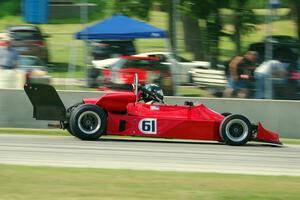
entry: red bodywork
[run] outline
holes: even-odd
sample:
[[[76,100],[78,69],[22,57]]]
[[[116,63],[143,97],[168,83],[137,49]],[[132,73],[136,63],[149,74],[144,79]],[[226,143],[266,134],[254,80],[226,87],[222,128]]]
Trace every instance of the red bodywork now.
[[[84,103],[98,105],[106,111],[108,115],[108,119],[107,134],[113,135],[136,136],[171,138],[181,139],[208,140],[220,141],[222,140],[219,133],[219,128],[224,116],[208,108],[202,104],[195,106],[163,105],[152,104],[150,105],[136,101],[136,95],[132,92],[121,92],[116,93],[108,93],[99,98],[93,98],[83,99]],[[275,143],[279,143],[279,135],[263,128],[259,122],[257,133],[253,139],[254,140]]]

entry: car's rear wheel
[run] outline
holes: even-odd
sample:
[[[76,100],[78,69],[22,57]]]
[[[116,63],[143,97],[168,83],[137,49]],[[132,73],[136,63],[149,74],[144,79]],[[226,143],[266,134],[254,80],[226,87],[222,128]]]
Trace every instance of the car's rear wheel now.
[[[93,140],[97,139],[104,133],[105,133],[107,125],[107,117],[105,111],[101,108],[95,105],[89,104],[84,104],[75,108],[71,114],[70,121],[69,123],[70,129],[74,136],[75,136],[83,140]]]
[[[70,127],[70,118],[71,114],[75,108],[85,103],[82,102],[79,102],[75,104],[67,109],[67,113],[68,123],[66,125],[66,129],[71,135],[75,136]]]
[[[219,132],[221,137],[227,144],[236,146],[243,145],[249,141],[252,135],[252,126],[249,120],[245,117],[241,115],[235,114],[227,116],[223,119],[223,120],[220,126]]]

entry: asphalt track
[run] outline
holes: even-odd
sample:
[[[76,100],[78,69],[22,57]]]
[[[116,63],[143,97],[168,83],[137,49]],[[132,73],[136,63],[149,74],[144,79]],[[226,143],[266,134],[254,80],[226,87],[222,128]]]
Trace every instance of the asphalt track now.
[[[132,138],[134,139],[119,139],[107,137],[97,141],[82,141],[73,137],[63,136],[38,136],[18,135],[0,134],[0,163],[5,164],[10,164],[42,166],[59,166],[93,168],[131,169],[146,170],[178,171],[197,172],[212,172],[265,175],[283,175],[300,176],[300,145],[285,145],[281,147],[257,144],[253,143],[242,147],[235,147],[217,143],[201,142],[187,142],[167,140],[147,140]]]

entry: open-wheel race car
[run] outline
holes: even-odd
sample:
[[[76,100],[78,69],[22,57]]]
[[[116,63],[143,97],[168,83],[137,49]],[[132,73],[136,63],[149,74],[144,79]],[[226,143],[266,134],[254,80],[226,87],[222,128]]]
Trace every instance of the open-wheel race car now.
[[[168,105],[163,102],[163,94],[159,87],[152,84],[143,86],[139,84],[136,75],[133,87],[133,91],[107,93],[98,98],[84,98],[81,103],[76,104],[66,109],[55,89],[51,85],[33,84],[26,84],[24,88],[34,108],[33,117],[39,120],[55,120],[60,122],[60,128],[66,129],[74,136],[84,140],[95,140],[104,135],[138,136],[168,138],[198,140],[222,141],[230,145],[242,145],[250,141],[259,141],[277,144],[281,144],[279,140],[279,135],[264,128],[260,122],[257,126],[253,124],[245,117],[238,114],[220,114],[208,108],[202,104],[193,106],[193,102],[185,102],[185,105]]]

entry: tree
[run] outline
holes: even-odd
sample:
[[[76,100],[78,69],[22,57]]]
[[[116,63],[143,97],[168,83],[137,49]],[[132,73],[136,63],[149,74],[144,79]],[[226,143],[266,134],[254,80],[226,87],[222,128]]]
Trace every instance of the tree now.
[[[205,56],[204,49],[201,37],[205,34],[201,34],[201,28],[199,24],[199,18],[197,10],[199,5],[196,1],[184,0],[182,2],[181,9],[181,13],[183,25],[184,41],[186,50],[192,52],[194,55],[194,59],[197,60],[204,60]]]
[[[175,13],[174,12],[175,5],[173,4],[173,0],[166,0],[161,2],[163,7],[163,10],[167,12],[168,14],[168,35],[170,40],[170,44],[173,51],[175,51],[175,40],[176,36],[174,34],[174,29],[177,28],[173,25],[175,25],[173,21]]]
[[[21,12],[21,6],[17,6],[17,5],[21,5],[21,0],[12,0],[8,1],[0,1],[0,6],[1,10],[0,14],[0,18],[7,15],[19,15]]]
[[[231,0],[230,4],[230,8],[234,11],[234,17],[233,21],[234,29],[235,30],[232,38],[234,42],[236,45],[235,54],[240,56],[241,52],[241,36],[242,34],[246,34],[254,30],[255,30],[255,26],[258,22],[258,21],[254,13],[251,9],[247,7],[247,2],[248,4],[249,0]]]
[[[220,13],[220,8],[226,7],[228,4],[228,0],[219,1],[217,0],[204,0],[200,1],[194,0],[183,0],[182,5],[184,34],[186,47],[186,50],[193,52],[195,59],[206,60],[210,60],[213,67],[215,67],[218,61],[219,47],[219,39],[222,34],[222,23]]]
[[[295,14],[295,20],[297,27],[297,37],[299,41],[300,39],[300,1],[298,0],[290,0],[291,6],[291,10],[292,8]],[[298,44],[298,47],[300,51],[300,44]]]
[[[121,13],[128,16],[134,16],[145,20],[149,20],[149,16],[150,10],[151,9],[153,5],[153,1],[151,0],[115,0],[114,7],[114,13]]]
[[[204,60],[205,58],[204,44],[203,43],[204,39],[200,37],[205,35],[200,33],[202,32],[200,25],[199,27],[199,20],[197,17],[189,15],[184,13],[183,15],[182,13],[183,30],[184,36],[184,42],[186,51],[192,52],[194,55],[194,59],[197,60]]]

